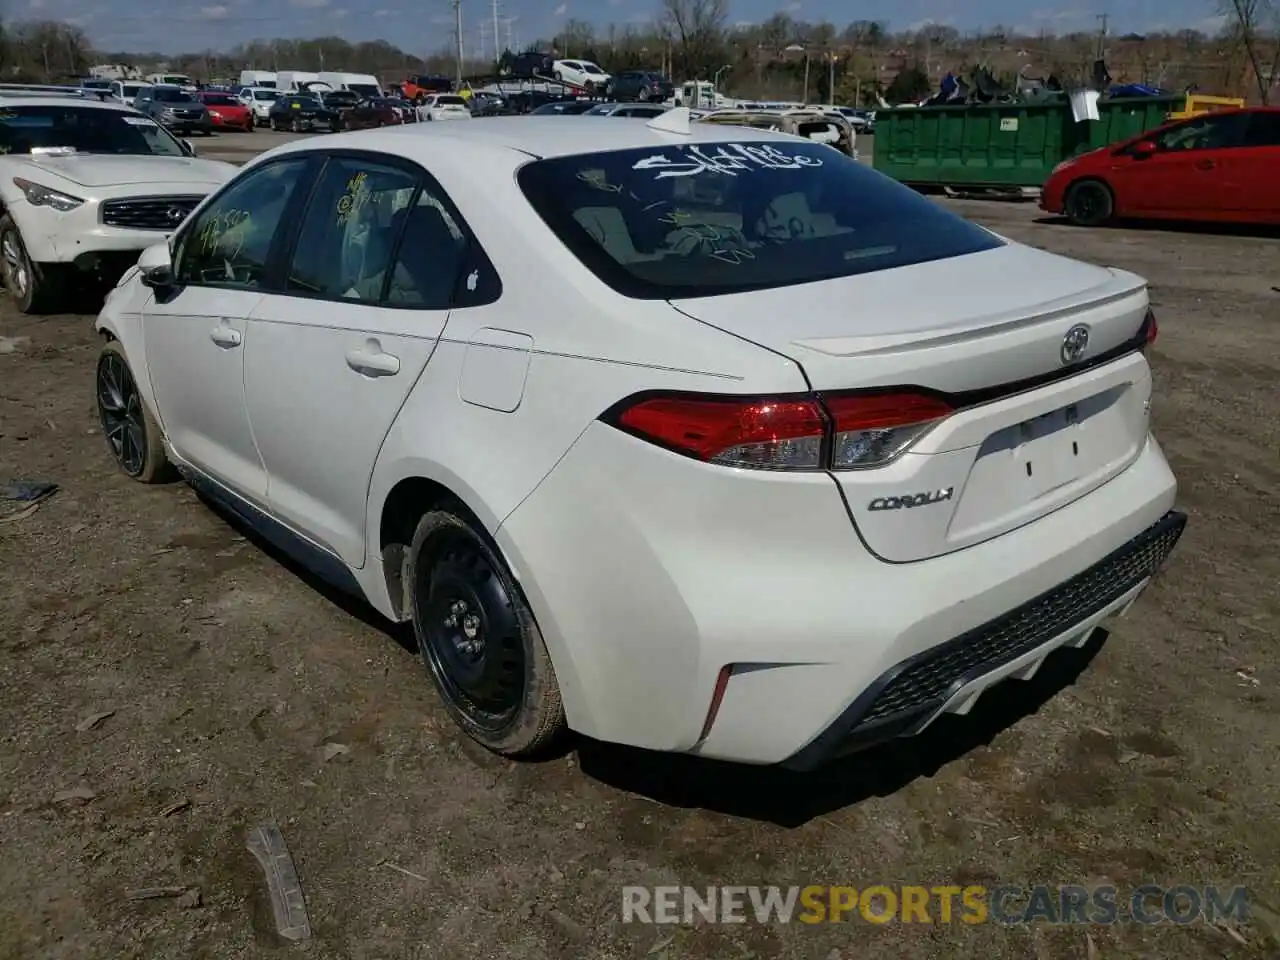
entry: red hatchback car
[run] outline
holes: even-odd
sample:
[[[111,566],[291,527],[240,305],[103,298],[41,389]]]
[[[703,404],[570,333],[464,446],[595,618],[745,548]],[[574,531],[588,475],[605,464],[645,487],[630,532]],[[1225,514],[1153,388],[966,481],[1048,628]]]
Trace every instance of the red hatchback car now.
[[[1280,225],[1280,106],[1212,112],[1165,125],[1117,145],[1096,150],[1060,164],[1043,185],[1040,206],[1049,213],[1064,214],[1077,225],[1098,226],[1116,217],[1267,224]]]
[[[251,109],[234,96],[225,93],[211,92],[201,92],[196,95],[208,110],[213,128],[251,131],[254,127],[253,115]]]

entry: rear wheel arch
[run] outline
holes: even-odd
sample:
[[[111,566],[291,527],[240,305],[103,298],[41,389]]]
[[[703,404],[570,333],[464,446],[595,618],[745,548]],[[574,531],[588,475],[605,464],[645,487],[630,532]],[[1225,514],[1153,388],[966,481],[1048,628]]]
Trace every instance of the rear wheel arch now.
[[[389,597],[398,616],[402,618],[408,615],[407,596],[403,579],[403,568],[419,522],[426,513],[446,507],[471,522],[478,531],[483,531],[492,541],[493,531],[455,490],[446,484],[421,476],[409,476],[396,481],[385,498],[380,509],[378,547]]]

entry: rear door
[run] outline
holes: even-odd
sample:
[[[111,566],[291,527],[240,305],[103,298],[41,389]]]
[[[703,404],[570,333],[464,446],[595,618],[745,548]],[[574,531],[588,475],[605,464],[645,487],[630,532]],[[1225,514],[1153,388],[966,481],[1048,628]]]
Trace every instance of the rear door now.
[[[446,324],[469,245],[460,220],[439,188],[420,168],[400,158],[362,152],[331,154],[308,203],[288,264],[282,291],[265,296],[251,316],[249,336],[254,348],[245,362],[245,391],[250,420],[266,468],[270,509],[280,519],[357,568],[365,562],[364,522],[368,483],[381,445],[404,401],[426,365]]]
[[[1232,151],[1227,161],[1229,187],[1224,193],[1224,210],[1244,221],[1280,223],[1280,109],[1263,109],[1248,113],[1248,126],[1241,146]]]

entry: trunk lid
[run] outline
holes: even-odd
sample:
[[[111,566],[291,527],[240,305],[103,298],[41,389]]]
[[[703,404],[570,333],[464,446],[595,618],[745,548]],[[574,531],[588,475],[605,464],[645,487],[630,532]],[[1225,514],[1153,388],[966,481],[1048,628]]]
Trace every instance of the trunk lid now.
[[[917,561],[967,547],[1020,527],[1096,489],[1132,463],[1146,442],[1150,371],[1139,352],[1090,368],[1088,360],[1124,346],[1140,330],[1149,304],[1145,284],[1139,277],[1013,244],[971,255],[831,281],[741,294],[671,301],[682,313],[795,360],[818,393],[870,387],[915,387],[960,396],[960,407],[900,456],[881,467],[833,472],[866,546],[885,560],[897,562]],[[992,389],[1063,373],[1066,333],[1081,324],[1089,329],[1079,374],[1014,391]]]

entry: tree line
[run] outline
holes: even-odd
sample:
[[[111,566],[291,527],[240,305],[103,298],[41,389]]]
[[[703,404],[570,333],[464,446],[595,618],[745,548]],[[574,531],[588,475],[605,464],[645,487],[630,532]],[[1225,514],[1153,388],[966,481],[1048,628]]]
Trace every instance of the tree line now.
[[[1066,83],[1086,83],[1101,48],[1114,80],[1271,100],[1280,77],[1280,0],[1222,0],[1223,28],[1214,36],[1192,29],[1105,37],[1093,32],[1019,34],[1013,28],[997,26],[965,34],[943,23],[895,33],[882,21],[858,20],[842,25],[802,21],[780,12],[759,25],[729,27],[728,0],[664,0],[653,24],[599,27],[569,19],[555,36],[539,39],[526,48],[594,61],[610,70],[659,69],[676,79],[716,79],[723,90],[743,96],[871,103],[881,94],[893,102],[912,99],[932,89],[946,72],[964,73],[981,65],[1001,80],[1054,75]],[[116,63],[186,73],[201,79],[235,78],[241,69],[345,70],[375,74],[389,81],[416,72],[453,74],[458,67],[452,37],[442,35],[439,53],[421,58],[385,41],[351,42],[339,37],[255,40],[224,51],[202,51],[170,56],[95,50],[82,29],[56,20],[0,23],[0,72],[7,81],[48,82],[83,76],[94,63]],[[468,77],[494,72],[494,62],[471,58],[462,67]]]

